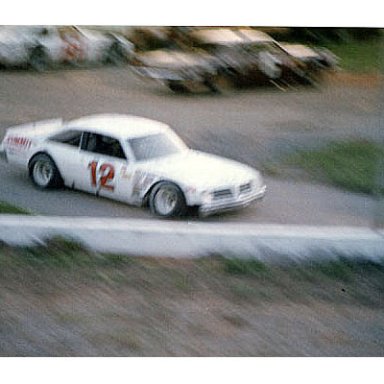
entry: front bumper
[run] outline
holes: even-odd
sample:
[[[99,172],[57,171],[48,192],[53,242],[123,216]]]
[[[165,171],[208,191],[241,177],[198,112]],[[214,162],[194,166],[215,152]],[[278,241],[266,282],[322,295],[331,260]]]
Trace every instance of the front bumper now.
[[[156,80],[170,80],[181,81],[186,79],[178,73],[170,70],[147,67],[141,66],[131,66],[131,70],[136,74],[143,77],[150,78]]]
[[[243,208],[247,206],[256,201],[261,200],[265,196],[266,190],[266,184],[252,193],[242,196],[236,198],[232,198],[224,199],[220,201],[212,201],[211,203],[202,205],[199,208],[199,213],[202,217],[222,212]]]

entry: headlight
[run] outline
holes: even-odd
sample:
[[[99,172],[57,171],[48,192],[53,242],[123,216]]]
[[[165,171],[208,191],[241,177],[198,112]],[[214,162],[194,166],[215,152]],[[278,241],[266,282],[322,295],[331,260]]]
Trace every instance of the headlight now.
[[[263,178],[259,172],[254,179],[252,181],[252,189],[255,188],[259,188],[263,186],[264,184]]]

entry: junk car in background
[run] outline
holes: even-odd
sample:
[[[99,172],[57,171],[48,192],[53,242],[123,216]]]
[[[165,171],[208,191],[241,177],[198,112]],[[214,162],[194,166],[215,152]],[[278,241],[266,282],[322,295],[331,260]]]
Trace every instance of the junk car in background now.
[[[191,32],[190,36],[192,45],[204,50],[217,58],[220,64],[219,72],[231,79],[234,84],[261,84],[270,82],[299,83],[313,83],[316,77],[320,71],[335,67],[337,60],[331,52],[317,48],[312,48],[299,44],[281,44],[266,33],[250,28],[239,28],[235,29],[223,28],[203,29]]]
[[[132,43],[119,34],[109,33],[71,26],[4,26],[0,28],[0,65],[7,67],[28,67],[38,71],[44,70],[56,65],[67,63],[74,64],[105,63],[118,64],[126,61],[132,53],[134,48]]]
[[[328,51],[297,44],[281,44],[266,33],[250,28],[187,28],[182,31],[178,31],[179,38],[173,43],[173,49],[149,51],[137,54],[131,64],[135,72],[145,78],[159,79],[173,91],[191,89],[190,84],[202,83],[211,90],[216,91],[220,88],[221,80],[234,85],[259,85],[272,83],[276,85],[280,84],[315,83],[321,72],[335,67],[337,61],[335,56]]]
[[[329,70],[333,70],[337,68],[338,60],[337,56],[329,50],[325,48],[315,47],[310,47],[302,44],[288,43],[279,42],[280,47],[285,51],[291,56],[299,60],[304,64],[307,71],[313,73],[317,73],[323,71]]]
[[[213,56],[203,52],[199,52],[164,49],[144,52],[136,55],[134,59],[130,62],[132,70],[138,75],[147,79],[155,80],[165,85],[174,92],[189,91],[195,90],[202,87],[208,88],[212,91],[217,91],[214,81],[218,69],[217,61]]]

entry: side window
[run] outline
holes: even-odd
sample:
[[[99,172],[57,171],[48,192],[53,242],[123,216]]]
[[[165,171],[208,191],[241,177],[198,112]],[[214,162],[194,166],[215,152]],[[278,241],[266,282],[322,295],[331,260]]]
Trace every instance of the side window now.
[[[65,144],[76,147],[79,147],[81,140],[82,132],[77,130],[67,130],[59,133],[49,138],[49,140]]]
[[[122,159],[126,159],[124,152],[120,143],[117,139],[107,136],[93,133],[89,133],[85,135],[85,140],[83,141],[82,148],[87,151],[101,154]]]

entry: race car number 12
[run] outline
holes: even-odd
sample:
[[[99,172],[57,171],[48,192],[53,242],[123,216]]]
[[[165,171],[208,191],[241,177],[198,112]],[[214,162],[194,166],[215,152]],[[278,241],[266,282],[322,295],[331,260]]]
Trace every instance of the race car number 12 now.
[[[99,166],[97,161],[93,161],[88,164],[88,166],[91,170],[91,178],[92,186],[97,187],[98,185],[102,188],[107,189],[113,191],[114,189],[113,181],[115,173],[114,166],[108,163],[104,163]]]

